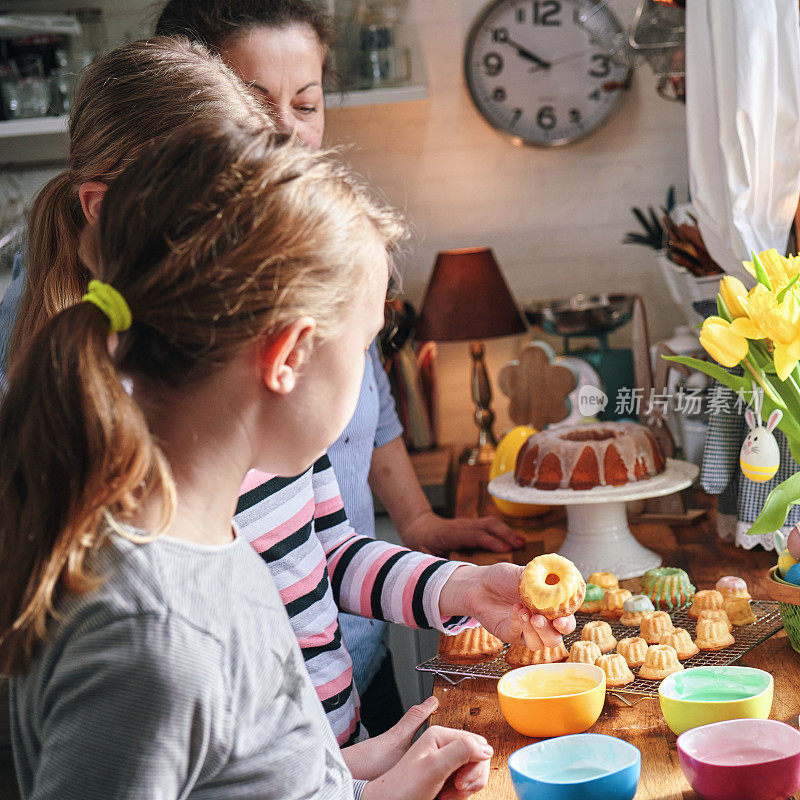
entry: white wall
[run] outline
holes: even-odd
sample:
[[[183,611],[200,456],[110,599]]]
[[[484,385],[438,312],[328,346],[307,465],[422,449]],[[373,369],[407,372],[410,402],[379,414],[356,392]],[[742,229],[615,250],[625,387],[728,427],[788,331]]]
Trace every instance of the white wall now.
[[[346,157],[394,203],[405,209],[416,230],[416,242],[405,264],[405,288],[412,302],[419,305],[437,250],[475,245],[491,245],[519,303],[556,298],[580,292],[619,291],[642,294],[646,301],[653,340],[667,337],[676,323],[676,312],[649,249],[620,244],[625,232],[636,227],[629,207],[663,203],[670,183],[684,199],[688,180],[684,107],[657,97],[653,73],[645,66],[635,72],[633,85],[613,119],[588,139],[563,149],[516,148],[481,119],[468,97],[462,74],[463,45],[472,19],[484,3],[479,0],[410,0],[410,19],[419,36],[429,80],[427,100],[399,104],[329,110],[326,135],[330,142],[354,145]],[[442,440],[469,443],[475,435],[469,396],[467,346],[453,344],[440,347],[439,375],[441,388]],[[498,369],[513,355],[518,342],[503,340],[486,345],[493,382]],[[508,426],[504,398],[495,398],[499,431]],[[611,4],[622,18],[633,4],[624,2]],[[629,333],[623,329],[616,342],[627,345]]]

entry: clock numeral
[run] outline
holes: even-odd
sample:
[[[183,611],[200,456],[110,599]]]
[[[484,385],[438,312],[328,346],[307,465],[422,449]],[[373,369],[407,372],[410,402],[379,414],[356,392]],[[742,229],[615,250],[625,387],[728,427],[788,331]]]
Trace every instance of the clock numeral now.
[[[556,119],[553,106],[548,106],[541,107],[537,114],[536,120],[539,127],[545,130],[552,130],[556,125]]]
[[[602,78],[608,77],[611,71],[610,62],[610,56],[605,54],[599,54],[595,53],[591,58],[592,63],[599,63],[599,65],[590,70],[588,74],[593,77]]]
[[[571,108],[569,111],[569,119],[572,124],[576,125],[580,125],[582,120],[581,114],[579,109],[575,108]]]
[[[514,108],[510,124],[512,128],[515,126],[521,117],[523,112],[521,108]]]
[[[502,56],[495,52],[489,52],[484,57],[483,62],[487,76],[495,76],[502,72],[504,64]]]
[[[496,87],[492,93],[492,98],[497,102],[504,102],[507,96],[506,90],[502,87]]]
[[[600,89],[596,89],[588,95],[588,98],[596,101],[600,101],[601,97],[601,93]]]
[[[533,0],[532,7],[532,22],[534,25],[551,26],[560,26],[562,22],[558,19],[553,19],[562,11],[561,2],[558,0]]]
[[[524,23],[525,19],[525,8],[516,8],[516,19],[517,23]]]
[[[492,35],[493,41],[498,42],[506,42],[508,39],[508,32],[506,28],[498,28],[493,30]]]

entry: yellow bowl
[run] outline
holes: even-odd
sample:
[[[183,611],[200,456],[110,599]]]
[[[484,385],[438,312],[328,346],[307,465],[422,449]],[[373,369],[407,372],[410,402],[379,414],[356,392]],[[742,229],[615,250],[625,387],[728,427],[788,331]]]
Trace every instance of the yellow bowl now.
[[[518,452],[530,436],[537,432],[534,427],[521,425],[514,428],[504,435],[497,447],[494,459],[490,468],[489,481],[515,469]],[[521,518],[539,516],[544,514],[551,510],[551,506],[517,503],[496,498],[492,498],[497,508],[504,514],[510,517]]]
[[[773,679],[770,673],[756,668],[728,665],[724,666],[701,666],[674,673],[662,681],[659,687],[659,696],[661,708],[668,726],[677,735],[699,726],[733,719],[748,718],[768,719],[773,699]]]
[[[551,737],[584,732],[598,720],[604,704],[606,688],[606,677],[602,669],[591,664],[577,663],[558,663],[521,667],[505,674],[498,683],[498,693],[501,710],[509,725],[523,735],[534,737]],[[568,680],[573,677],[590,678],[594,683],[591,688],[575,693],[546,696],[525,693],[524,678],[531,673],[536,673],[536,679],[561,679]]]

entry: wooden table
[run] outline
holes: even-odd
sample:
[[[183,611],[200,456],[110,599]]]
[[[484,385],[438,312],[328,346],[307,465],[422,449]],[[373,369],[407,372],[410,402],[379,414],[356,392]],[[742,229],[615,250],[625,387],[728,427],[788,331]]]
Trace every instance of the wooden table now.
[[[714,518],[714,499],[700,493],[696,500],[708,508],[708,515],[694,524],[674,528],[664,524],[631,525],[633,532],[642,543],[660,553],[665,564],[685,568],[698,588],[712,588],[722,574],[735,574],[744,577],[754,598],[766,598],[766,571],[774,564],[775,556],[760,549],[746,551],[723,542],[717,537]],[[646,698],[629,708],[618,698],[608,695],[601,717],[590,731],[617,736],[637,746],[642,753],[642,771],[636,800],[699,800],[685,779],[679,765],[675,737],[664,722],[657,699]],[[441,703],[432,723],[469,730],[484,735],[495,750],[488,787],[474,797],[480,800],[514,800],[515,796],[506,762],[511,752],[536,740],[518,734],[508,726],[501,714],[496,692],[496,681],[487,679],[467,680],[454,687],[438,677],[434,683],[434,693]],[[797,726],[800,713],[800,656],[791,648],[785,633],[781,631],[745,656],[739,663],[767,670],[774,676],[775,694],[771,717]],[[527,547],[511,555],[514,562],[523,563],[538,554],[557,550],[565,535],[565,516],[562,508],[539,518],[509,522],[526,536]],[[459,477],[456,500],[456,516],[500,515],[486,493],[486,468],[463,466]],[[489,553],[453,553],[458,558],[488,564],[493,558]],[[638,588],[639,578],[621,582],[632,590]]]

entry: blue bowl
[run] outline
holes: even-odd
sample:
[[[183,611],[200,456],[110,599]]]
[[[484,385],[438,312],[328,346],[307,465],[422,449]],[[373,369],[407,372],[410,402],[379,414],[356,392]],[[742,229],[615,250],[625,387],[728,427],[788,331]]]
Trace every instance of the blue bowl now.
[[[518,800],[628,800],[633,800],[638,784],[641,768],[641,755],[638,748],[622,740],[602,734],[583,733],[548,739],[519,749],[508,758],[508,765]]]

